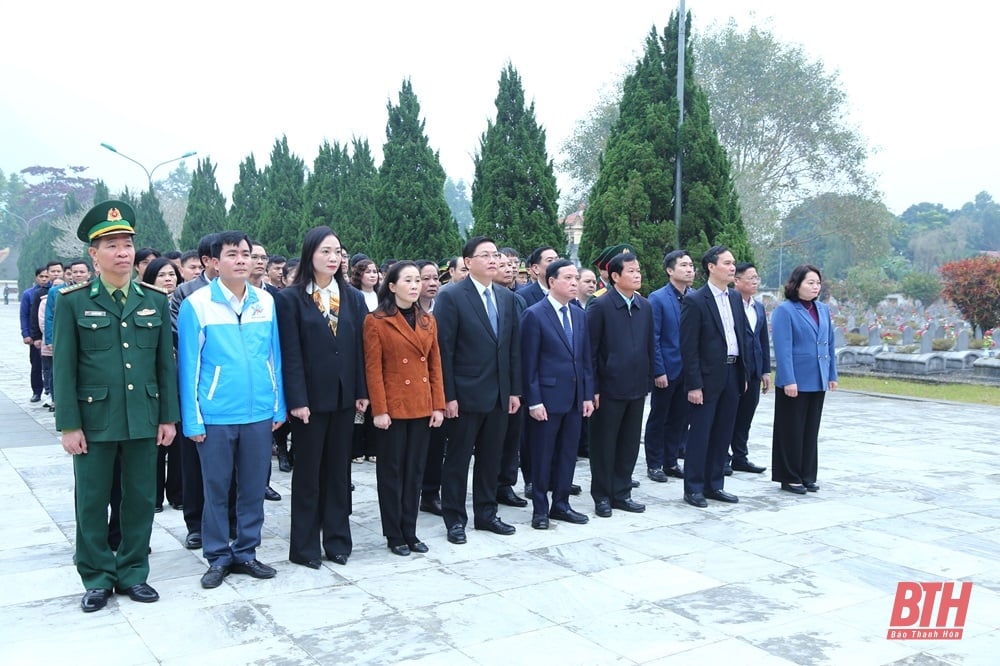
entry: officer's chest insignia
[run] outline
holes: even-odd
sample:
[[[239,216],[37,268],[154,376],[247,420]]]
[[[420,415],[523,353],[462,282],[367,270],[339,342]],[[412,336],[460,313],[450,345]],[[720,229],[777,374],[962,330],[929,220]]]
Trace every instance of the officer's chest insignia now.
[[[156,314],[156,309],[143,309],[139,310],[135,313],[139,316],[150,316]]]
[[[86,310],[85,309],[84,314],[85,317],[107,317],[107,311]]]

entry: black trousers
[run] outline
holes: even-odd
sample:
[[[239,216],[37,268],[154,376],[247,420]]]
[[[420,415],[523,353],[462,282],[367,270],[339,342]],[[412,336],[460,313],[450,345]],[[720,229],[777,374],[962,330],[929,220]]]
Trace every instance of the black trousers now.
[[[376,480],[383,535],[387,538],[388,546],[417,543],[416,522],[424,468],[426,461],[430,432],[429,417],[393,420],[387,430],[374,429],[374,438],[377,448]]]
[[[590,465],[592,477],[591,494],[595,502],[606,500],[622,501],[631,498],[631,478],[638,455],[645,401],[645,397],[629,400],[608,399],[601,397],[598,408],[591,417]]]
[[[524,471],[524,479],[530,479],[530,461],[525,460],[525,448],[523,432],[523,414],[526,409],[520,409],[515,414],[508,414],[507,427],[502,449],[500,473],[498,480],[499,487],[514,487],[517,483],[519,465]]]
[[[352,458],[363,457],[370,457],[376,455],[377,445],[376,430],[373,425],[373,416],[369,405],[364,414],[364,423],[353,425],[352,438]]]
[[[157,486],[154,504],[158,507],[162,507],[165,498],[169,504],[183,504],[182,479],[182,452],[178,435],[171,446],[159,446],[157,454],[156,480]]]
[[[676,466],[681,447],[682,440],[688,425],[689,404],[687,400],[687,393],[684,388],[683,375],[669,382],[666,388],[654,387],[650,399],[650,412],[646,422],[644,446],[647,468],[652,469],[668,469]]]
[[[756,409],[759,403],[761,393],[760,388],[761,378],[755,375],[749,378],[747,391],[740,396],[732,438],[731,446],[732,452],[731,459],[738,463],[746,463],[748,459],[748,442],[750,429]]]
[[[452,420],[442,468],[442,513],[446,528],[456,524],[467,525],[468,521],[466,502],[469,466],[474,452],[475,458],[473,469],[473,510],[475,523],[489,523],[497,514],[496,497],[501,456],[508,417],[506,406],[501,407],[499,401],[492,411],[484,412],[459,412],[459,416]]]
[[[780,387],[775,392],[775,404],[772,449],[772,481],[793,484],[815,483],[818,469],[818,435],[825,396],[825,391],[805,392],[800,391],[796,398],[789,398]]]
[[[333,412],[312,412],[308,425],[293,417],[291,425],[296,452],[296,462],[292,472],[291,522],[289,558],[302,561],[321,559],[321,549],[329,556],[338,554],[349,555],[353,547],[349,518],[352,510],[350,485],[351,481],[351,450],[355,411],[353,407]]]
[[[426,461],[421,488],[422,496],[428,498],[439,498],[441,487],[441,478],[444,453],[452,420],[445,420],[440,427],[431,429],[427,451]]]
[[[740,372],[735,364],[725,365],[726,381],[723,391],[711,400],[706,399],[702,405],[690,405],[690,429],[686,448],[684,472],[684,492],[689,494],[719,491],[724,489],[724,474],[723,469],[729,445],[731,441],[740,394]]]

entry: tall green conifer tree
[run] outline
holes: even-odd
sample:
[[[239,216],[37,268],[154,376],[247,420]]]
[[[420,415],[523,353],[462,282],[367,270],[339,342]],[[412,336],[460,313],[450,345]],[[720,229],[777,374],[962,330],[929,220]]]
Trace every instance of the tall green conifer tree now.
[[[472,186],[472,213],[474,221],[471,235],[484,235],[494,238],[499,246],[513,246],[526,256],[536,247],[551,246],[563,253],[567,245],[566,235],[558,220],[558,193],[552,162],[548,157],[545,144],[545,131],[536,122],[533,103],[526,107],[521,79],[514,66],[509,63],[501,73],[496,101],[497,115],[495,121],[488,121],[487,129],[480,139],[480,148],[475,158],[475,180]]]
[[[140,194],[138,205],[134,206],[137,219],[134,240],[136,248],[150,247],[162,254],[167,252],[176,250],[176,244],[167,226],[160,208],[159,199],[153,190],[146,190]]]
[[[435,260],[455,254],[460,250],[461,240],[443,193],[445,173],[440,163],[438,153],[432,150],[424,131],[425,122],[420,119],[420,106],[409,79],[403,81],[398,106],[388,102],[387,140],[383,147],[384,159],[379,171],[380,208],[381,220],[379,231],[372,248],[373,255],[382,258],[428,258]]]
[[[216,166],[212,164],[207,156],[204,160],[199,160],[198,165],[192,176],[192,180],[185,217],[180,239],[180,246],[186,250],[196,249],[201,238],[208,234],[224,230],[226,226],[226,200],[219,187],[215,177]]]
[[[228,228],[251,234],[255,233],[256,224],[261,214],[265,188],[263,175],[256,165],[254,155],[250,154],[239,166],[240,177],[233,190],[232,200],[227,221]]]
[[[654,27],[647,37],[644,54],[624,83],[619,117],[611,133],[602,159],[600,174],[591,193],[580,250],[581,259],[590,260],[606,246],[628,242],[635,247],[641,262],[646,266],[643,291],[647,292],[665,283],[665,276],[658,266],[665,252],[675,247],[677,234],[674,222],[674,180],[678,150],[683,151],[680,245],[697,259],[713,244],[727,244],[739,260],[752,258],[740,216],[738,201],[725,152],[721,147],[709,117],[707,98],[694,80],[692,48],[685,44],[684,120],[678,145],[677,130],[679,115],[676,93],[677,73],[678,15],[674,13],[661,38]],[[690,34],[690,14],[685,35]]]
[[[269,253],[296,256],[300,253],[302,238],[300,231],[304,210],[304,195],[305,165],[303,160],[289,151],[287,137],[283,136],[273,147],[270,162],[263,170],[264,192],[260,216],[253,228],[252,239],[263,244]]]

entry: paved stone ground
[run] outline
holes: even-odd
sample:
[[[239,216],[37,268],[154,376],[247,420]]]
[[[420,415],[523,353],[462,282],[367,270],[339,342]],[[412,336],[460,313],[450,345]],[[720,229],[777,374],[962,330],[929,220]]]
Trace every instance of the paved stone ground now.
[[[287,562],[289,475],[274,470],[273,483],[286,500],[268,504],[260,559],[277,567],[278,577],[265,582],[232,575],[218,590],[202,590],[198,581],[206,566],[199,553],[185,550],[182,514],[169,508],[154,518],[150,580],[163,599],[148,606],[116,597],[104,611],[85,616],[78,608],[82,589],[72,561],[74,532],[71,463],[58,444],[50,413],[28,402],[27,351],[19,341],[16,305],[0,308],[0,611],[1,664],[242,664],[344,664],[367,663],[477,664],[563,663],[570,664],[995,664],[1000,662],[1000,475],[997,471],[1000,409],[882,398],[844,392],[829,395],[821,437],[820,492],[802,497],[780,492],[767,475],[735,474],[725,484],[742,502],[697,510],[681,502],[681,483],[655,484],[636,471],[643,483],[633,496],[649,507],[643,515],[616,512],[610,520],[593,517],[590,502],[579,498],[575,507],[592,515],[588,526],[560,525],[545,533],[530,529],[530,509],[503,509],[502,517],[517,526],[518,534],[507,538],[471,530],[467,546],[448,545],[440,519],[421,513],[419,534],[431,548],[429,554],[401,558],[388,554],[379,531],[373,464],[355,465],[354,553],[347,567],[326,564],[317,572]],[[971,580],[974,585],[962,641],[890,641],[885,639],[897,581]],[[752,460],[768,465],[773,398],[763,398],[752,433]],[[581,460],[576,480],[587,488],[589,469]]]

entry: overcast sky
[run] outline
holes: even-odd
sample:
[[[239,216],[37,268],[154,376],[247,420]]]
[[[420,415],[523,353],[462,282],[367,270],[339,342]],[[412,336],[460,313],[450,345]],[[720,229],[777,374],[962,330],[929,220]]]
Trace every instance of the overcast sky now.
[[[170,2],[23,2],[4,9],[0,98],[0,168],[8,174],[30,165],[91,167],[84,175],[104,179],[112,190],[145,188],[143,170],[99,146],[105,141],[149,167],[193,149],[219,166],[215,175],[228,200],[241,162],[251,151],[262,168],[276,139],[287,134],[290,148],[311,167],[321,142],[366,137],[380,163],[389,100],[396,101],[402,80],[409,76],[420,103],[428,137],[449,176],[472,182],[474,153],[494,106],[500,72],[508,59],[520,73],[527,97],[536,103],[536,119],[546,128],[549,154],[558,160],[559,147],[605,89],[633,64],[652,25],[662,31],[677,3],[638,0],[610,3],[546,0],[387,2],[343,3],[290,0],[274,3]],[[876,151],[869,165],[892,212],[899,213],[911,204],[929,200],[955,209],[984,189],[1000,199],[994,64],[1000,3],[962,0],[949,3],[844,0],[824,3],[783,0],[686,0],[696,32],[732,16],[745,28],[753,22],[770,27],[781,41],[798,44],[840,76],[854,122]],[[156,180],[166,176],[171,164],[155,172]]]

